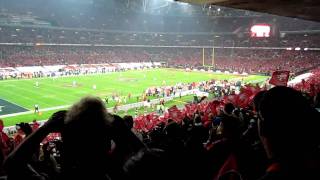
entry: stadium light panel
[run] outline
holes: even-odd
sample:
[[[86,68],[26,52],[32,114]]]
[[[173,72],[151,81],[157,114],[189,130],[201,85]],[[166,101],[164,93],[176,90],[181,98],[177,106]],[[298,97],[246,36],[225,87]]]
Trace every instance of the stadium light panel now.
[[[308,48],[304,48],[304,51],[308,51]]]
[[[298,51],[302,49],[300,47],[296,47],[295,50]]]

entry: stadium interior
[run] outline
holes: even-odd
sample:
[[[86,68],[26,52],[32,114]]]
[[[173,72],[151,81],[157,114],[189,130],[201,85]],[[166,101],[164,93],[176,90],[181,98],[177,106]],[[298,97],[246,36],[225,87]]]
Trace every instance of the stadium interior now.
[[[268,0],[262,1],[242,0],[5,0],[0,1],[0,179],[37,179],[42,180],[83,179],[126,180],[133,179],[268,180],[293,179],[320,179],[320,54],[320,3],[314,0]]]

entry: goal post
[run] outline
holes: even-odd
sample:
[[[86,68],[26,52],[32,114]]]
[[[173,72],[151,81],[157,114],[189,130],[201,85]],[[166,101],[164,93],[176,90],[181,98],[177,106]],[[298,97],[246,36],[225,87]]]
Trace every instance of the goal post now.
[[[202,66],[205,67],[214,68],[215,66],[215,48],[209,48],[205,49],[207,48],[202,48]],[[207,55],[206,53],[207,50]]]

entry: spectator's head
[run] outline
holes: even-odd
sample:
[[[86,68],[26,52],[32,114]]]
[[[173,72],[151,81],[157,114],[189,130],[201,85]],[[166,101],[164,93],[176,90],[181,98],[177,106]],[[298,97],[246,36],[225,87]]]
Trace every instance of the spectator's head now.
[[[203,124],[202,123],[201,116],[200,115],[196,115],[194,118],[194,124],[195,126],[199,126]]]
[[[259,105],[259,128],[261,139],[265,147],[267,153],[270,158],[285,159],[289,157],[300,155],[300,154],[316,147],[319,143],[319,132],[317,128],[319,127],[319,114],[310,105],[300,92],[287,87],[275,87],[266,92]]]
[[[27,136],[31,134],[32,133],[32,129],[30,125],[30,124],[22,122],[18,124],[16,124],[16,126],[18,130],[19,131]]]
[[[168,119],[167,122],[168,124],[174,122],[174,120],[172,119]]]
[[[46,157],[50,156],[51,149],[52,149],[49,144],[51,143],[48,142],[46,143],[42,146],[42,148],[43,156]]]
[[[254,110],[257,112],[259,111],[259,105],[264,95],[267,91],[261,91],[257,93],[254,98],[253,101]]]
[[[165,132],[167,136],[167,137],[172,138],[179,138],[181,135],[181,129],[179,125],[174,121],[173,121],[169,123],[168,123],[165,128]]]
[[[95,172],[99,173],[103,165],[108,147],[108,132],[109,125],[113,119],[107,112],[103,102],[99,98],[91,97],[85,97],[71,107],[67,114],[64,122],[65,126],[62,132],[63,143],[64,153],[64,169],[69,173],[73,174],[77,171],[82,172],[81,170],[88,172]],[[100,163],[101,168],[96,167]]]
[[[123,118],[123,119],[125,123],[128,127],[130,129],[134,128],[133,127],[134,122],[133,117],[129,115],[125,115]]]
[[[165,122],[161,122],[155,127],[161,131],[165,128],[166,125]]]
[[[212,126],[215,127],[219,126],[221,121],[221,117],[220,116],[216,116],[213,120],[212,122]]]
[[[124,166],[124,169],[130,180],[131,179],[138,179],[142,180],[157,179],[161,180],[164,179],[168,179],[167,175],[169,174],[168,170],[168,166],[167,159],[163,157],[165,154],[162,150],[158,149],[143,149],[129,159],[127,161]]]
[[[236,108],[235,108],[232,113],[235,117],[240,117],[240,109]]]
[[[192,125],[192,122],[188,116],[185,116],[183,120],[182,121],[182,125],[186,127],[188,127],[191,123]]]
[[[221,119],[220,124],[217,131],[218,131],[218,134],[221,134],[223,138],[224,137],[228,139],[239,139],[240,137],[240,131],[241,133],[240,126],[240,121],[238,118],[231,116],[222,116]]]
[[[226,105],[225,103],[224,109],[224,113],[228,115],[232,115],[232,113],[235,108],[233,104],[231,103],[227,103]]]

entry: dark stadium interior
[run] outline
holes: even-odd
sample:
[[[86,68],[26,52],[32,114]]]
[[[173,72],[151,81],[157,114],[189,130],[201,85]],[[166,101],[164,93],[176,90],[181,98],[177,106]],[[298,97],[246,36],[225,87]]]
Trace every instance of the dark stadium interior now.
[[[25,179],[45,180],[78,179],[116,180],[147,179],[251,180],[320,179],[320,2],[312,0],[95,0],[0,0],[0,179],[16,180]],[[201,81],[192,81],[193,77],[200,77]]]
[[[232,8],[248,10],[253,11],[266,13],[273,14],[281,16],[293,17],[303,19],[318,21],[320,20],[320,12],[316,10],[320,9],[320,2],[316,0],[289,0],[291,1],[283,0],[266,0],[262,1],[250,0],[177,0],[177,1],[194,3],[195,4],[201,4],[216,5],[228,7]]]

